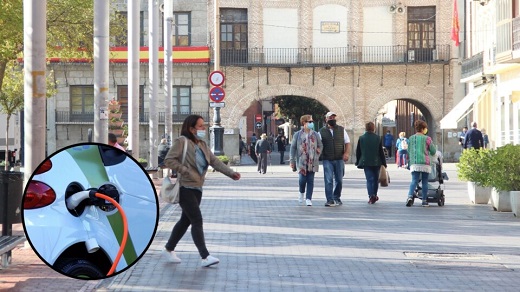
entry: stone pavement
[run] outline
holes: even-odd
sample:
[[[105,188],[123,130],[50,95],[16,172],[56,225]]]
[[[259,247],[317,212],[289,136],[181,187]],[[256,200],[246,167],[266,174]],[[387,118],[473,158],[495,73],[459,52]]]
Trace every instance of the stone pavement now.
[[[374,205],[368,205],[363,172],[351,164],[347,165],[342,199],[345,205],[338,207],[324,207],[325,202],[322,171],[316,175],[312,208],[297,203],[297,175],[290,171],[289,165],[277,165],[278,157],[273,152],[272,163],[266,174],[259,174],[248,159],[243,159],[244,164],[235,168],[242,173],[241,181],[234,181],[218,173],[208,173],[202,204],[206,242],[210,253],[220,259],[222,263],[210,268],[201,268],[199,256],[188,231],[177,247],[178,256],[184,261],[177,265],[168,263],[161,252],[173,226],[180,214],[178,206],[160,204],[161,215],[155,238],[147,252],[135,266],[113,277],[98,281],[84,281],[67,278],[44,265],[29,248],[21,247],[14,250],[13,263],[8,269],[0,270],[0,290],[10,288],[14,291],[469,291],[518,291],[520,284],[520,221],[509,212],[502,213],[493,211],[491,205],[471,205],[467,199],[466,184],[457,180],[455,164],[445,164],[444,169],[450,178],[445,184],[446,206],[424,208],[416,203],[411,209],[404,206],[410,175],[406,170],[398,169],[392,164],[388,167],[391,178],[390,186],[379,190],[380,200]],[[161,180],[154,180],[158,188]]]

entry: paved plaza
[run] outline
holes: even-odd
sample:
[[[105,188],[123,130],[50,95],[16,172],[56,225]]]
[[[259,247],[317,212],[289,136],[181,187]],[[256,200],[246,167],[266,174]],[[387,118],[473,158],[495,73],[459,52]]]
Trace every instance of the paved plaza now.
[[[444,168],[451,180],[445,182],[446,205],[442,208],[433,203],[428,209],[416,204],[409,208],[404,206],[410,178],[409,172],[390,164],[391,185],[380,189],[378,203],[368,205],[363,172],[351,164],[347,164],[342,199],[345,205],[338,207],[324,207],[325,200],[322,171],[317,174],[312,208],[297,204],[297,175],[291,171],[289,165],[277,165],[278,157],[273,153],[272,164],[266,174],[259,174],[248,158],[243,160],[245,165],[235,167],[242,175],[241,181],[234,181],[218,173],[208,173],[202,204],[206,242],[210,253],[221,260],[220,264],[209,268],[201,268],[199,256],[188,231],[177,247],[177,254],[182,260],[182,264],[171,264],[163,257],[162,250],[173,226],[181,213],[177,206],[161,203],[159,223],[156,236],[145,255],[130,269],[113,277],[97,281],[85,281],[67,278],[49,268],[26,246],[21,245],[13,251],[13,264],[8,268],[0,271],[0,290],[25,291],[518,291],[520,286],[520,221],[509,212],[495,212],[490,205],[473,205],[469,203],[465,183],[457,180],[455,164],[445,164]],[[156,186],[160,189],[160,180],[154,180]],[[23,232],[18,224],[15,232]]]

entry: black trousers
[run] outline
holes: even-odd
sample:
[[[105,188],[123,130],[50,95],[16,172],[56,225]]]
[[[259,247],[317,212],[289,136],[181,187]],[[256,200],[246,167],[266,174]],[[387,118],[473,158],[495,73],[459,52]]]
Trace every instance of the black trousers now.
[[[175,250],[176,246],[186,232],[189,226],[191,225],[191,235],[202,259],[208,258],[209,253],[206,247],[203,229],[203,218],[199,207],[201,202],[202,192],[198,190],[181,187],[179,197],[179,205],[182,209],[182,213],[181,217],[174,227],[165,248],[169,251]]]

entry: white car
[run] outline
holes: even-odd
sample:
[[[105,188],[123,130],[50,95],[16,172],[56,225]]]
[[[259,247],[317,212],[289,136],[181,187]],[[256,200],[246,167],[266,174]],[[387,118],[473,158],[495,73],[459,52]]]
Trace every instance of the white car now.
[[[156,231],[158,220],[158,201],[153,183],[147,174],[135,160],[122,151],[104,144],[91,143],[87,144],[76,144],[58,151],[45,160],[37,169],[26,186],[23,199],[23,224],[27,239],[39,257],[55,270],[68,276],[79,278],[98,279],[117,274],[131,266],[145,253],[152,241]],[[125,214],[128,228],[126,244],[121,248],[124,234],[123,227],[123,217],[119,209],[107,200],[96,197],[96,193],[103,193],[118,203]],[[123,253],[116,264],[120,248]]]

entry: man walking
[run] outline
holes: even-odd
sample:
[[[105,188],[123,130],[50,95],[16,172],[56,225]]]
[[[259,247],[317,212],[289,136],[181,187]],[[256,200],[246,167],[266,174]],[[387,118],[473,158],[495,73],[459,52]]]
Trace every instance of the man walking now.
[[[258,140],[255,146],[255,152],[257,156],[258,160],[258,172],[264,174],[266,173],[267,165],[267,155],[271,152],[271,148],[269,143],[267,139],[267,136],[264,132],[261,136],[261,140]]]
[[[477,128],[477,123],[473,121],[472,125],[472,129],[468,131],[467,132],[465,136],[463,148],[466,149],[473,148],[478,150],[479,149],[484,147],[484,141],[482,133]]]
[[[392,149],[394,137],[393,136],[389,130],[387,130],[387,132],[385,136],[384,137],[384,146],[386,149],[388,154],[388,158],[386,159],[390,159],[392,156]]]
[[[468,132],[468,128],[465,126],[464,125],[462,132],[459,133],[459,146],[460,144],[461,148],[464,148],[465,137],[467,132]]]
[[[345,162],[348,161],[350,154],[350,140],[346,130],[342,127],[336,124],[336,115],[333,111],[326,114],[326,121],[327,125],[321,128],[319,132],[323,145],[322,158],[323,162],[325,189],[325,193],[327,201],[325,205],[327,207],[337,206],[342,205],[341,197],[342,185],[342,181],[344,174]]]
[[[284,135],[280,132],[277,137],[275,141],[277,144],[278,151],[280,154],[280,164],[285,164],[284,159],[284,153],[286,150],[286,139]]]

